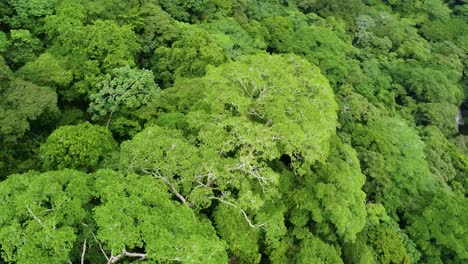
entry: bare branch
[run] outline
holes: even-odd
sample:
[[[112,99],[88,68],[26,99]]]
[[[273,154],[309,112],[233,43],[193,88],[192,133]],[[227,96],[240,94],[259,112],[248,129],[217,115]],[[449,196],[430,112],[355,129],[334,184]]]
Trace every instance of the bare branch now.
[[[145,169],[141,169],[143,172],[151,175],[164,181],[165,184],[170,187],[171,190],[173,194],[181,200],[186,206],[190,207],[190,204],[188,204],[185,197],[177,191],[176,187],[165,177],[155,172],[151,172]]]
[[[105,252],[101,244],[98,240],[94,233],[91,230],[91,233],[94,239],[99,246],[101,251],[105,257],[107,261],[108,260],[109,262],[109,258]],[[87,224],[83,223],[81,224],[87,227],[90,227]]]
[[[255,228],[262,227],[266,225],[264,223],[255,225],[252,222],[249,218],[247,214],[244,210],[240,208],[236,205],[221,198],[217,197],[209,197],[210,199],[214,199],[219,201],[223,203],[231,206],[236,208],[241,211],[241,212],[246,220],[250,227]]]
[[[83,248],[81,256],[81,264],[84,264],[85,259],[86,247],[87,240],[85,239],[83,244]]]
[[[121,253],[115,256],[110,256],[112,257],[108,260],[107,264],[114,264],[121,260],[122,258],[126,257],[139,258],[139,260],[143,260],[146,259],[147,255],[142,253],[136,253],[128,252],[124,249]]]
[[[29,207],[30,206],[26,206],[27,210],[31,215],[34,219],[35,220],[43,227],[45,227],[43,223],[42,224],[42,220],[37,217],[32,211]]]
[[[237,81],[240,83],[244,90],[246,94],[249,94],[248,90],[243,81],[241,80],[243,79],[237,78]]]

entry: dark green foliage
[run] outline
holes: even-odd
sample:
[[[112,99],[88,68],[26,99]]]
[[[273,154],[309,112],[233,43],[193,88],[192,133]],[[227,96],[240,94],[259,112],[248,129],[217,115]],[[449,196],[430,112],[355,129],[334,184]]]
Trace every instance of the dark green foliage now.
[[[16,75],[19,77],[32,82],[36,84],[50,87],[55,88],[59,91],[61,91],[66,88],[72,82],[73,78],[72,72],[70,70],[66,70],[64,66],[64,62],[55,57],[49,53],[42,53],[36,60],[29,62],[24,66],[17,71],[16,70]]]
[[[421,254],[415,249],[415,245],[411,242],[405,234],[401,232],[396,222],[387,215],[384,207],[380,204],[367,204],[367,222],[363,231],[358,236],[356,243],[350,243],[345,245],[345,254],[351,263],[417,263]]]
[[[171,47],[160,47],[155,50],[152,59],[154,65],[153,70],[156,74],[157,79],[162,85],[166,87],[172,84],[176,78],[185,77],[202,77],[206,72],[207,65],[217,66],[229,60],[228,54],[225,53],[224,48],[227,39],[223,36],[221,38],[195,26],[187,26],[179,39],[173,43]]]
[[[57,97],[54,91],[47,87],[38,86],[32,83],[16,78],[0,56],[0,92],[2,95],[0,98],[0,142],[4,143],[12,143],[25,134],[29,130],[30,126],[29,122],[38,119],[41,114],[57,111]]]
[[[383,117],[383,118],[371,122],[366,126],[358,126],[354,131],[352,137],[352,142],[359,154],[359,158],[361,161],[363,173],[367,176],[367,181],[364,188],[368,196],[369,201],[383,203],[389,214],[393,216],[397,210],[414,210],[414,207],[421,203],[421,199],[424,192],[428,191],[434,182],[434,178],[430,173],[428,164],[425,158],[424,145],[414,129],[408,127],[406,123],[400,119]]]
[[[10,38],[8,47],[5,53],[5,59],[12,69],[17,69],[26,63],[34,60],[42,49],[41,42],[28,31],[30,30],[20,29],[10,31]]]
[[[411,237],[420,247],[424,253],[422,261],[432,263],[463,263],[468,257],[468,252],[466,247],[468,240],[466,233],[468,229],[468,224],[465,217],[468,213],[467,198],[459,193],[453,193],[448,190],[441,189],[434,192],[435,195],[430,204],[421,214],[411,216],[410,219],[411,226],[408,230]]]

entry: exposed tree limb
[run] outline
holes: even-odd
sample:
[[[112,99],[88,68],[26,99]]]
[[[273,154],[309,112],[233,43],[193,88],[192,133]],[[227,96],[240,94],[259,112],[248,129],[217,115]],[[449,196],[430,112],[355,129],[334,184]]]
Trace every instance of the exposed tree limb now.
[[[114,264],[121,260],[122,258],[126,257],[139,258],[139,260],[143,260],[146,259],[147,255],[143,253],[136,253],[128,252],[124,249],[121,253],[115,256],[110,256],[112,257],[108,260],[107,264]]]
[[[185,197],[177,191],[176,187],[166,178],[155,172],[151,172],[145,169],[141,169],[143,172],[151,175],[162,180],[168,186],[169,186],[173,194],[186,205],[189,207],[191,206],[187,203],[187,202]]]
[[[86,251],[87,244],[86,246],[87,240],[85,239],[83,244],[83,248],[81,256],[81,264],[84,264],[85,257]]]
[[[30,206],[26,206],[27,210],[31,215],[34,219],[35,220],[43,227],[45,227],[43,223],[42,224],[42,220],[37,217],[32,211],[29,207]]]
[[[257,228],[265,226],[265,224],[264,223],[255,225],[252,222],[249,218],[247,214],[244,210],[240,208],[236,205],[221,198],[217,197],[209,197],[210,199],[214,199],[219,201],[223,203],[231,206],[236,208],[241,211],[241,212],[249,225],[249,226],[253,228]]]
[[[98,240],[94,233],[91,230],[91,233],[94,239],[99,246],[99,247],[101,251],[105,257],[108,262],[109,260],[109,258],[102,247],[101,243]],[[81,224],[85,226],[88,227],[90,227],[87,224],[83,223]]]

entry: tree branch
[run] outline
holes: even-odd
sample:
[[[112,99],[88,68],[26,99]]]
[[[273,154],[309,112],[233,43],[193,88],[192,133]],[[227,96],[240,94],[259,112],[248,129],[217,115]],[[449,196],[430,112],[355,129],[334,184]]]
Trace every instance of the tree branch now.
[[[91,233],[94,239],[99,246],[100,249],[104,256],[105,256],[106,260],[110,261],[109,260],[109,259],[107,255],[102,247],[101,243],[98,240],[94,233],[91,230]],[[87,224],[83,223],[81,224],[87,227],[90,227]]]
[[[35,220],[43,227],[45,227],[43,223],[42,224],[42,220],[37,217],[32,211],[29,207],[30,206],[26,206],[27,210],[31,215],[34,219]]]
[[[247,214],[244,210],[240,208],[236,205],[221,198],[217,197],[209,197],[210,199],[214,199],[219,201],[223,203],[231,206],[236,208],[241,211],[241,212],[246,220],[250,227],[255,228],[262,227],[266,225],[264,224],[260,224],[254,225],[250,219],[249,218]]]
[[[177,191],[176,187],[165,177],[162,176],[157,173],[153,172],[151,172],[145,169],[141,169],[143,172],[154,176],[155,177],[160,179],[168,186],[169,186],[173,194],[181,200],[186,206],[190,207],[190,206],[187,202],[185,197]]]
[[[115,256],[110,256],[112,257],[108,260],[107,264],[114,264],[121,260],[122,258],[126,257],[139,258],[139,260],[143,260],[146,259],[147,255],[142,253],[136,253],[128,252],[124,249],[121,253]]]
[[[85,239],[83,244],[83,248],[81,256],[81,264],[84,264],[86,249],[86,244],[87,240]]]

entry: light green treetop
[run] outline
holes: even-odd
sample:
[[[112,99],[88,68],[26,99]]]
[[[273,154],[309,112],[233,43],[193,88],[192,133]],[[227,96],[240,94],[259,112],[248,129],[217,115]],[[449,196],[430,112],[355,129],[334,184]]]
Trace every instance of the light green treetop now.
[[[78,169],[86,171],[91,171],[96,169],[101,162],[106,161],[112,157],[112,152],[116,149],[116,144],[109,130],[104,127],[87,123],[83,123],[78,125],[69,125],[60,127],[53,132],[41,146],[40,151],[40,155],[43,162],[43,167],[48,170],[71,168],[69,169]]]

